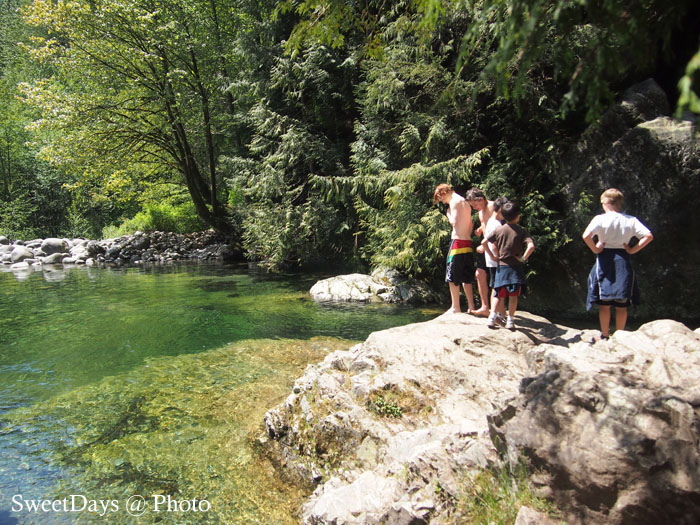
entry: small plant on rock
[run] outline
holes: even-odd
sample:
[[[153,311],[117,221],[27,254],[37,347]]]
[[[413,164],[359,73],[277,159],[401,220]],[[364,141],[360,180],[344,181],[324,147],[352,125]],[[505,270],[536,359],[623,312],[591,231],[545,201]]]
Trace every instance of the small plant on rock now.
[[[383,417],[397,418],[401,418],[403,414],[403,409],[393,401],[387,400],[381,395],[377,395],[373,398],[368,399],[367,405],[368,409],[372,412]]]

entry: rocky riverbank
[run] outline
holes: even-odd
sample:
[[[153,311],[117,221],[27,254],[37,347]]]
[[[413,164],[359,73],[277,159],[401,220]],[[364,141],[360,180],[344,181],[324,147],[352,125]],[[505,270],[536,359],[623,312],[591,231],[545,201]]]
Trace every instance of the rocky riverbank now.
[[[137,232],[132,235],[109,239],[99,240],[56,238],[36,239],[27,241],[19,240],[12,241],[5,237],[0,236],[0,263],[14,270],[21,270],[48,265],[120,265],[150,263],[168,263],[180,260],[230,260],[237,254],[231,240],[213,231],[205,231],[196,233],[182,234],[163,232]]]
[[[432,321],[376,332],[350,350],[331,353],[322,363],[308,367],[285,402],[265,415],[266,434],[260,438],[260,446],[280,465],[284,475],[316,488],[302,510],[304,524],[396,524],[453,523],[455,506],[475,472],[504,463],[528,462],[531,484],[539,495],[557,503],[568,523],[696,523],[700,521],[700,392],[700,334],[670,319],[648,323],[635,332],[617,332],[609,341],[591,342],[596,332],[558,326],[543,318],[525,313],[516,316],[517,331],[487,329],[485,320],[462,314],[440,316]],[[544,523],[542,515],[533,522]]]

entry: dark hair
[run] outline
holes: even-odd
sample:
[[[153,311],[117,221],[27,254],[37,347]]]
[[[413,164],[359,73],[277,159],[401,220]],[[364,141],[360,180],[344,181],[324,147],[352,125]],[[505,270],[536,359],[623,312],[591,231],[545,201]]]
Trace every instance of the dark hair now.
[[[493,208],[495,213],[502,209],[503,205],[507,202],[509,202],[509,200],[505,197],[502,196],[495,199]]]
[[[520,207],[517,202],[512,201],[508,201],[502,205],[501,212],[505,220],[509,222],[514,221],[520,214]]]
[[[466,193],[465,198],[468,201],[485,199],[485,195],[483,191],[475,187],[473,187]]]

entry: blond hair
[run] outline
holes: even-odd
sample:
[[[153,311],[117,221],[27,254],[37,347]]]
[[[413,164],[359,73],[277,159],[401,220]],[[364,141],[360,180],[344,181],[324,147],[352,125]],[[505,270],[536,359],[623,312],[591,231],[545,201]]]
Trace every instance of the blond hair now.
[[[618,211],[622,208],[624,197],[623,193],[619,190],[615,188],[609,188],[603,192],[600,198],[601,204],[608,204],[614,208]]]

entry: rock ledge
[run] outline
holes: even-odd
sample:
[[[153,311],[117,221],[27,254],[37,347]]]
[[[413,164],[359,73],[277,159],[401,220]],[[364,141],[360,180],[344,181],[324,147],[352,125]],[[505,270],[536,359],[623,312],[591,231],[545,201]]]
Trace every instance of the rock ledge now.
[[[372,333],[364,343],[328,355],[322,363],[309,366],[285,402],[265,415],[266,434],[260,438],[261,445],[289,477],[317,488],[303,508],[304,524],[411,524],[448,522],[468,474],[505,461],[529,460],[533,483],[541,494],[559,503],[569,523],[662,523],[672,510],[674,523],[697,523],[700,519],[700,386],[700,336],[679,323],[666,320],[646,324],[636,332],[618,332],[608,342],[588,343],[597,332],[571,329],[523,312],[516,317],[517,331],[488,330],[485,320],[464,314],[443,315],[431,321]]]

